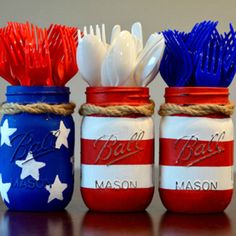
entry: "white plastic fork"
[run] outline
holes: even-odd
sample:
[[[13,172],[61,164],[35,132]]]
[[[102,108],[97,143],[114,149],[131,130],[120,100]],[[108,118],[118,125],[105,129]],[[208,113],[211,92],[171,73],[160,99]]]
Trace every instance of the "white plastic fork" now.
[[[80,42],[82,38],[81,35],[81,31],[82,30],[78,29],[78,41]]]
[[[101,84],[101,65],[105,55],[107,51],[106,37],[105,32],[105,25],[102,25],[102,33],[99,25],[95,25],[95,31],[92,25],[89,26],[89,32],[86,26],[84,27],[83,38],[81,38],[80,30],[78,30],[78,34],[79,44],[77,50],[77,65],[78,63],[80,69],[80,73],[82,77],[89,85],[90,86],[100,86]]]
[[[89,26],[89,33],[86,26],[85,25],[84,30],[83,32],[84,36],[89,35],[87,34],[94,35],[98,38],[99,41],[103,42],[104,45],[107,46],[106,40],[105,25],[106,24],[102,24],[101,29],[100,28],[98,24],[95,27],[95,31],[92,25]]]
[[[100,28],[99,25],[96,25],[96,36],[98,37],[99,41],[102,41]]]
[[[106,41],[106,37],[105,28],[105,24],[102,24],[102,42],[106,45],[107,44]]]

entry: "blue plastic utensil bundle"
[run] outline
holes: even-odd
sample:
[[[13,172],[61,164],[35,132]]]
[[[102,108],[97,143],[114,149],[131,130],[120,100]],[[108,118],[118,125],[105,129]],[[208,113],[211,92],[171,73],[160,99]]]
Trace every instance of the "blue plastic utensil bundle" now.
[[[162,62],[161,61],[160,72],[162,77],[168,86],[189,86],[222,87],[228,87],[232,81],[236,72],[236,33],[231,23],[229,32],[222,34],[218,33],[217,26],[218,22],[206,21],[200,23],[197,23],[189,33],[181,32],[174,30],[168,30],[163,32],[166,42],[166,47]]]

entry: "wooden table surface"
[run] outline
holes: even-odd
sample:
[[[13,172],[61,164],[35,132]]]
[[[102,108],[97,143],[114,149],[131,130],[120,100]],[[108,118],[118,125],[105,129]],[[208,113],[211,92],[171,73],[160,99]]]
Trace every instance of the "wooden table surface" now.
[[[72,201],[64,211],[48,213],[16,212],[8,211],[2,202],[0,204],[0,236],[36,236],[41,235],[54,236],[71,235],[76,236],[80,235],[85,236],[106,236],[133,235],[137,236],[142,235],[173,235],[200,236],[208,235],[219,236],[236,235],[236,195],[224,213],[216,214],[195,215],[183,214],[178,214],[167,212],[161,203],[158,194],[157,188],[152,202],[146,212],[138,213],[129,213],[110,214],[89,212],[83,203],[80,194],[77,174],[74,193]]]

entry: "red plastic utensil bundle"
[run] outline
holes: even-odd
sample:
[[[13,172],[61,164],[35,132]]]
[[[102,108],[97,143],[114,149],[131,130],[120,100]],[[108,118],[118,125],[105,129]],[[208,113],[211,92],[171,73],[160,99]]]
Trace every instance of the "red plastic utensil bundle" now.
[[[0,76],[13,85],[32,86],[64,86],[78,71],[76,60],[76,48],[78,44],[77,29],[76,27],[70,27],[53,24],[52,23],[48,29],[43,29],[28,22],[24,24],[22,23],[9,22],[7,26],[0,29]]]

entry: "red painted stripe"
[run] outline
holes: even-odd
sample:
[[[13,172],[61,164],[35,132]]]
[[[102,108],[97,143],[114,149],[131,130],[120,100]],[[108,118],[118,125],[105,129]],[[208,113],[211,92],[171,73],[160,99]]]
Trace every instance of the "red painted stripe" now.
[[[114,211],[118,212],[139,211],[145,210],[150,203],[152,199],[154,192],[154,187],[149,188],[127,189],[97,189],[81,188],[81,193],[84,201],[88,208],[92,210],[99,211]]]
[[[81,163],[84,164],[111,165],[110,164],[154,164],[154,139],[146,140],[121,140],[123,141],[117,140],[95,140],[81,139]]]
[[[208,191],[200,190],[202,191],[190,190],[169,190],[160,188],[159,191],[160,197],[163,204],[168,210],[176,212],[195,213],[207,213],[220,212],[224,210],[229,204],[232,198],[233,190],[226,190]]]
[[[159,160],[160,165],[185,166],[229,166],[233,165],[233,154],[234,142],[232,141],[218,142],[200,141],[202,140],[195,141],[197,140],[181,140],[161,138],[160,141],[160,162]]]

